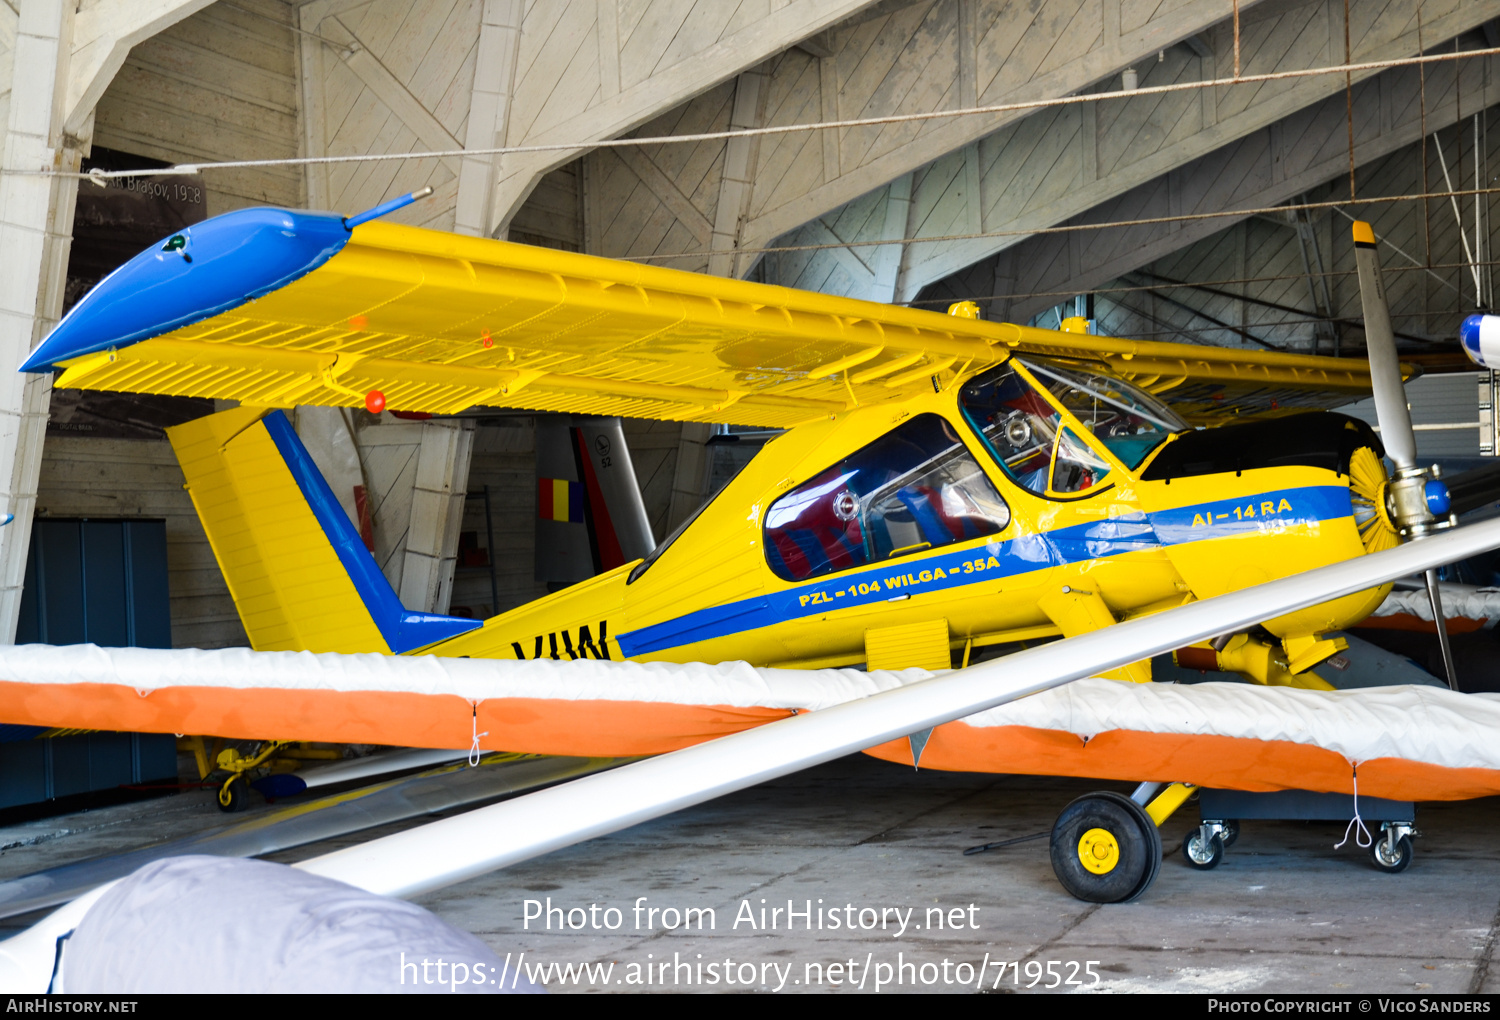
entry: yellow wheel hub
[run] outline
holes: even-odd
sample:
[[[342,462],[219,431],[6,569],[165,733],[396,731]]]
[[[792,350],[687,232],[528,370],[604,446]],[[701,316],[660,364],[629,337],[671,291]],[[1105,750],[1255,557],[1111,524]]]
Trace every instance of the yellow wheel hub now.
[[[1105,829],[1093,828],[1084,833],[1078,843],[1078,853],[1080,861],[1084,868],[1094,874],[1106,874],[1114,870],[1120,860],[1120,847],[1114,835]]]

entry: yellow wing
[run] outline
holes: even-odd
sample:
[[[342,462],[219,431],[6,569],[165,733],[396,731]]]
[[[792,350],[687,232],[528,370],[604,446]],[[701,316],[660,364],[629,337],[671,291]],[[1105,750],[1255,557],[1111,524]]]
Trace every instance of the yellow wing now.
[[[85,298],[25,366],[31,370],[62,368],[59,387],[227,398],[252,406],[359,405],[375,390],[391,409],[446,413],[482,406],[784,427],[860,405],[896,399],[998,363],[1013,351],[1089,361],[1143,385],[1198,420],[1339,404],[1369,393],[1368,368],[1362,361],[1115,339],[1035,329],[385,223],[328,228],[329,215],[262,210],[227,214],[191,228],[156,251],[143,253]],[[271,285],[243,283],[234,301],[235,261],[220,252],[248,212],[280,215],[289,227],[321,216],[334,254]],[[152,293],[168,328],[139,327],[119,302],[143,302]],[[204,293],[200,315],[192,313],[193,287]]]

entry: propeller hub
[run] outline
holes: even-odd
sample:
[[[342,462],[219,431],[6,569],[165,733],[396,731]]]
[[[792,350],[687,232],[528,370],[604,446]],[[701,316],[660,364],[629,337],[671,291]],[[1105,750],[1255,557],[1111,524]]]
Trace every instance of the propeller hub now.
[[[1450,492],[1446,484],[1438,479],[1434,478],[1426,482],[1424,489],[1424,497],[1428,510],[1436,517],[1443,518],[1448,516],[1452,504]]]
[[[1417,467],[1399,469],[1387,484],[1385,490],[1385,501],[1387,513],[1403,539],[1412,540],[1451,527],[1456,522],[1449,514],[1451,507],[1451,496],[1447,487],[1438,477],[1438,470],[1435,465],[1429,468]]]

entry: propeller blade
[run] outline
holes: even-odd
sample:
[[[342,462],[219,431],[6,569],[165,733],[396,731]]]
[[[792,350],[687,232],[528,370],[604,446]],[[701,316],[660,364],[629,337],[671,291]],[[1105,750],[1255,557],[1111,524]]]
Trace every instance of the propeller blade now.
[[[1384,448],[1398,470],[1413,468],[1416,463],[1416,446],[1379,265],[1374,234],[1368,222],[1356,221],[1353,226],[1353,237],[1364,316],[1367,354],[1370,365],[1374,400]]]
[[[1396,470],[1391,493],[1398,525],[1404,538],[1422,538],[1437,517],[1451,511],[1450,490],[1428,472],[1416,467],[1416,440],[1411,421],[1372,228],[1367,222],[1355,221],[1352,230],[1364,318],[1366,342],[1376,413],[1381,429],[1381,441]],[[1427,570],[1426,583],[1449,686],[1456,691],[1458,686],[1435,570]]]

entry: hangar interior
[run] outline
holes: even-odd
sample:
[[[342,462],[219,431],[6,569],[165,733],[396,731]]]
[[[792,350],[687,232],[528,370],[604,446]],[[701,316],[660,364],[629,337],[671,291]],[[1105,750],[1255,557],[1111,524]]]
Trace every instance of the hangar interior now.
[[[354,214],[421,188],[432,193],[388,217],[410,225],[934,312],[972,301],[986,320],[1212,348],[1366,359],[1353,219],[1374,223],[1400,358],[1422,371],[1407,387],[1419,458],[1453,472],[1493,463],[1500,449],[1500,374],[1475,368],[1457,341],[1464,316],[1495,309],[1493,246],[1500,144],[1487,136],[1500,104],[1500,0],[0,0],[0,362],[20,366],[84,294],[140,250],[211,216],[261,205]],[[165,431],[232,402],[54,389],[48,377],[8,372],[0,395],[0,577],[0,641],[233,650],[251,644]],[[558,431],[583,419],[482,407],[447,415],[305,407],[289,411],[297,434],[406,610],[486,620],[600,571],[555,452]],[[920,829],[936,877],[959,829],[989,829],[970,796],[1039,820],[1069,781],[984,782],[920,759],[931,729],[896,739],[900,784],[845,758],[811,778],[867,785],[859,811],[893,798],[913,812],[898,825],[862,820],[857,844],[880,859],[888,830]],[[775,432],[717,423],[627,419],[587,443],[625,440],[649,548],[691,518]],[[176,775],[172,735],[1,727],[0,779],[0,809]],[[1443,946],[1443,979],[1486,990],[1500,918],[1477,917]],[[1447,866],[1441,914],[1477,911],[1469,866],[1484,854],[1466,829],[1434,864]],[[765,818],[768,798],[814,804],[786,777],[707,810]],[[205,824],[211,793],[138,822],[153,837]],[[1307,874],[1265,912],[1292,926],[1332,871]],[[490,884],[470,901],[425,896],[480,931],[477,902],[513,893]],[[1057,936],[1015,938],[1043,947],[1091,937],[1092,902]],[[1041,893],[1013,913],[1041,933],[1059,910]],[[1458,674],[1500,680],[1490,629],[1484,671],[1463,647]],[[1152,961],[1158,924],[1148,915],[1127,951]],[[1410,813],[1385,815],[1391,837],[1414,831],[1411,802],[1370,799]],[[647,873],[653,834],[616,843]],[[1482,821],[1440,803],[1433,831]],[[463,710],[462,741],[484,737],[477,702]],[[1500,586],[1500,563],[1492,556],[1466,582]],[[791,811],[779,822],[817,844],[816,825]],[[1337,408],[1379,427],[1373,400]],[[596,874],[563,854],[574,889]],[[1461,941],[1484,932],[1474,974]],[[944,894],[965,895],[972,877],[949,874]],[[84,841],[113,853],[104,824]],[[137,177],[90,177],[90,171],[160,171]],[[686,850],[676,878],[697,882]],[[1288,838],[1311,857],[1306,826]],[[1390,898],[1402,913],[1422,888]]]

